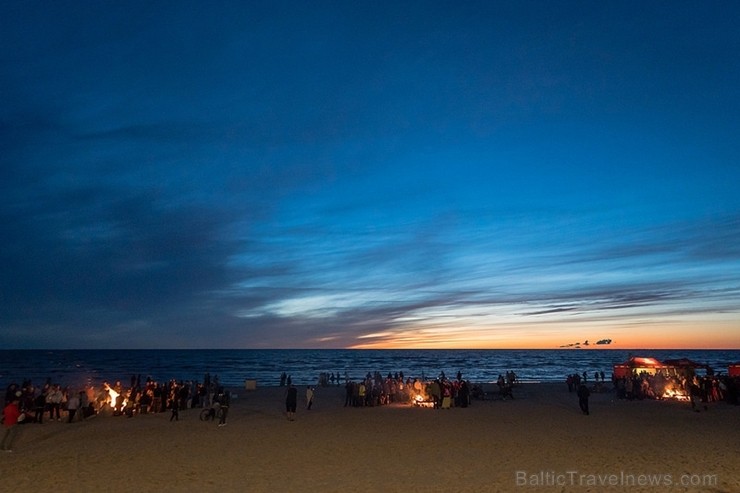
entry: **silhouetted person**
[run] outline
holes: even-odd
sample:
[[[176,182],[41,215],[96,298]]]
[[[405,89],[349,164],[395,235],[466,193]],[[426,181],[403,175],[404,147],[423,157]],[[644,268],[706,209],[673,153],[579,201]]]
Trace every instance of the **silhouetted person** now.
[[[294,420],[297,406],[297,390],[295,386],[288,384],[288,388],[286,394],[286,409],[288,420]]]
[[[583,382],[578,388],[577,393],[579,400],[579,405],[584,415],[589,415],[589,400],[590,392],[587,386]]]
[[[174,421],[172,420],[178,421],[179,419],[179,404],[177,396],[173,396],[170,401],[170,405],[172,414],[171,413],[170,421]]]
[[[312,387],[308,386],[306,392],[307,410],[311,410],[314,394],[314,390]]]
[[[225,391],[220,397],[219,401],[220,405],[221,415],[220,413],[219,427],[226,425],[226,421],[229,408],[230,404],[231,395],[229,391]]]

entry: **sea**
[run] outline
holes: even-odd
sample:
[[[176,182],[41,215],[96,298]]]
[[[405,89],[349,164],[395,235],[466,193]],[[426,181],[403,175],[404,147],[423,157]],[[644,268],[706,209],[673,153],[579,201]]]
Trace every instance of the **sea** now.
[[[29,381],[36,386],[48,382],[72,387],[99,386],[105,381],[128,383],[133,376],[143,381],[148,377],[161,382],[170,380],[203,382],[206,372],[226,386],[241,387],[250,379],[260,386],[278,386],[283,371],[298,385],[317,385],[323,372],[329,382],[331,374],[355,380],[378,371],[384,376],[403,372],[404,377],[427,379],[436,377],[443,373],[449,378],[455,378],[459,371],[467,381],[482,383],[492,382],[507,371],[514,371],[521,382],[562,382],[568,374],[587,372],[590,379],[595,371],[604,372],[609,379],[614,364],[622,363],[632,356],[654,357],[659,360],[685,358],[708,365],[717,373],[727,373],[728,365],[740,361],[740,350],[639,350],[563,349],[541,350],[355,350],[333,349],[272,349],[166,350],[154,349],[150,350],[0,350],[0,388]]]

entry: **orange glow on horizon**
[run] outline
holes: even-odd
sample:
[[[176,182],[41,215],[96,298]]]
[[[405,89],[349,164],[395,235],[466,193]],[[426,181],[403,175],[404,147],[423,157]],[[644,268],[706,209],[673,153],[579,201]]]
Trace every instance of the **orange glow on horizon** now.
[[[347,349],[558,349],[613,350],[650,349],[701,349],[740,350],[740,325],[733,323],[717,323],[700,327],[693,324],[657,324],[653,326],[623,327],[601,327],[589,330],[579,328],[567,330],[551,330],[524,328],[501,330],[483,330],[479,328],[447,330],[441,327],[429,329],[415,327],[404,330],[369,335],[357,340],[356,344],[348,345]],[[595,344],[599,339],[612,339],[611,344]],[[576,347],[575,342],[581,343]]]
[[[420,350],[429,349],[452,350],[492,350],[496,349],[511,350],[547,350],[551,349],[576,350],[643,350],[647,349],[666,350],[725,350],[736,351],[740,350],[740,346],[726,346],[708,345],[700,346],[696,344],[668,345],[635,342],[630,344],[593,345],[573,347],[562,347],[558,345],[538,345],[521,343],[499,344],[490,344],[482,343],[478,345],[452,343],[422,344],[367,343],[348,346],[344,349],[354,349],[361,350],[365,349],[392,350]]]

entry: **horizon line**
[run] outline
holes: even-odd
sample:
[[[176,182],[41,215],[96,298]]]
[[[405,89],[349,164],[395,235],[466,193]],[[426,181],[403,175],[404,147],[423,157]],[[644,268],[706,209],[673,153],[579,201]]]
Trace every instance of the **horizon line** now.
[[[359,351],[404,351],[408,350],[419,351],[549,351],[553,350],[570,351],[587,350],[626,351],[678,351],[682,350],[691,351],[740,351],[740,347],[736,348],[710,347],[712,348],[666,347],[626,347],[622,348],[610,347],[603,347],[595,345],[576,347],[528,348],[527,347],[513,348],[418,348],[413,347],[403,348],[357,348],[347,347],[343,348],[309,347],[215,347],[209,348],[171,347],[167,348],[157,347],[144,348],[118,347],[77,348],[71,347],[50,348],[46,347],[30,348],[5,348],[0,351],[87,351],[110,350],[155,350],[178,351],[249,350],[264,350],[269,351],[292,350],[336,350]]]

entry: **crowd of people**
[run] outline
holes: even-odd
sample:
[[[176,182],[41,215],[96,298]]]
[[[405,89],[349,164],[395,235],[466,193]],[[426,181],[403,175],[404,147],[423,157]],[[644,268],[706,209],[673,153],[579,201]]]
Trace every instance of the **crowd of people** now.
[[[46,421],[65,421],[69,423],[83,420],[103,412],[109,412],[114,416],[125,416],[132,417],[137,414],[157,413],[171,411],[173,420],[179,420],[179,410],[191,408],[208,408],[223,398],[224,392],[217,375],[212,378],[207,372],[202,382],[171,380],[161,383],[149,377],[142,383],[140,375],[132,375],[129,386],[124,386],[120,380],[114,383],[104,382],[99,387],[89,386],[79,389],[64,387],[49,380],[38,388],[29,381],[25,381],[21,384],[12,383],[6,388],[5,405],[17,399],[22,424],[34,423],[42,424]]]
[[[39,388],[30,381],[9,384],[6,390],[3,411],[3,426],[5,430],[0,448],[4,451],[11,451],[18,425],[39,424],[51,421],[72,423],[84,420],[101,413],[108,413],[114,416],[132,416],[140,414],[171,412],[170,421],[178,421],[180,409],[196,408],[219,409],[219,426],[225,425],[231,395],[220,383],[217,375],[212,378],[206,372],[203,382],[170,380],[161,384],[149,377],[142,383],[140,375],[132,375],[129,386],[124,386],[119,380],[112,384],[106,381],[96,388],[92,386],[76,389],[55,384],[49,379]]]
[[[462,378],[462,374],[458,372],[457,379],[448,379],[443,372],[436,378],[429,380],[408,377],[404,377],[403,372],[389,373],[385,376],[376,371],[367,373],[366,377],[357,381],[349,378],[345,384],[344,407],[372,407],[386,405],[394,403],[411,403],[427,405],[434,408],[459,407],[467,407],[471,400],[471,384]]]
[[[668,372],[659,370],[654,373],[644,372],[634,372],[630,375],[619,377],[613,375],[610,382],[606,383],[604,372],[595,372],[593,380],[589,381],[587,372],[569,374],[566,378],[566,382],[569,392],[577,392],[582,385],[590,385],[589,390],[598,392],[613,391],[618,399],[626,400],[661,399],[675,399],[689,401],[693,409],[698,410],[703,406],[706,410],[708,403],[724,401],[733,404],[738,404],[738,388],[740,388],[740,379],[731,377],[727,375],[716,375],[710,371],[705,375],[701,376],[688,369],[681,372],[672,371]]]
[[[569,392],[577,391],[582,383],[588,385],[589,381],[587,372],[583,371],[582,373],[575,373],[567,375],[566,382]],[[602,391],[605,383],[605,373],[602,371],[595,371],[593,377],[593,391]]]
[[[76,389],[55,384],[49,379],[39,388],[27,380],[20,385],[12,383],[5,389],[4,426],[33,423],[42,424],[47,421],[74,423],[104,412],[117,416],[128,416],[171,411],[170,421],[178,421],[180,409],[224,407],[224,411],[220,413],[220,425],[224,426],[229,398],[218,378],[206,373],[202,382],[170,380],[161,384],[149,377],[142,383],[140,375],[132,375],[129,386],[122,385],[121,381]],[[711,374],[699,376],[693,374],[635,373],[628,377],[611,378],[611,387],[606,383],[604,371],[596,371],[590,381],[587,372],[569,374],[566,379],[568,390],[578,394],[583,413],[588,415],[588,393],[593,392],[613,391],[619,399],[627,400],[676,398],[690,401],[693,408],[698,411],[702,406],[707,409],[708,403],[722,401],[737,405],[740,381],[736,378]],[[405,377],[403,372],[389,373],[384,376],[377,370],[356,381],[345,375],[345,407],[374,407],[396,403],[417,404],[435,408],[468,407],[473,399],[484,399],[491,394],[484,391],[481,385],[472,385],[462,378],[461,371],[451,380],[442,371],[435,379]],[[504,399],[514,397],[512,391],[517,381],[515,372],[506,372],[505,377],[502,373],[496,382],[499,396]],[[340,385],[339,374],[325,372],[320,374],[319,385]],[[291,376],[282,372],[279,385],[294,389]],[[295,389],[288,399],[288,417],[295,413]],[[306,390],[307,409],[311,408],[315,388],[308,386]],[[3,449],[9,448],[13,433],[8,430],[2,444]]]
[[[427,378],[423,375],[419,378],[405,377],[403,371],[389,372],[385,376],[379,371],[367,373],[364,378],[356,379],[352,378],[345,372],[343,376],[338,372],[320,372],[317,384],[322,387],[340,385],[343,378],[345,391],[344,407],[374,407],[396,403],[417,404],[435,408],[460,407],[467,407],[473,399],[484,399],[493,397],[492,392],[486,392],[482,384],[473,384],[462,378],[462,374],[459,370],[455,378],[449,379],[443,371],[435,378]],[[503,399],[513,398],[513,388],[519,379],[514,371],[508,371],[498,377],[496,395]],[[280,376],[280,386],[290,388],[293,384],[291,375],[283,371]],[[313,388],[309,386],[311,395],[313,395]],[[307,396],[307,402],[311,401]]]
[[[650,374],[645,371],[628,377],[614,379],[614,387],[618,398],[630,400],[676,398],[691,401],[692,407],[697,408],[699,402],[706,408],[707,403],[725,401],[734,404],[738,404],[738,378],[710,374],[701,376],[689,373],[668,375],[661,372]]]

